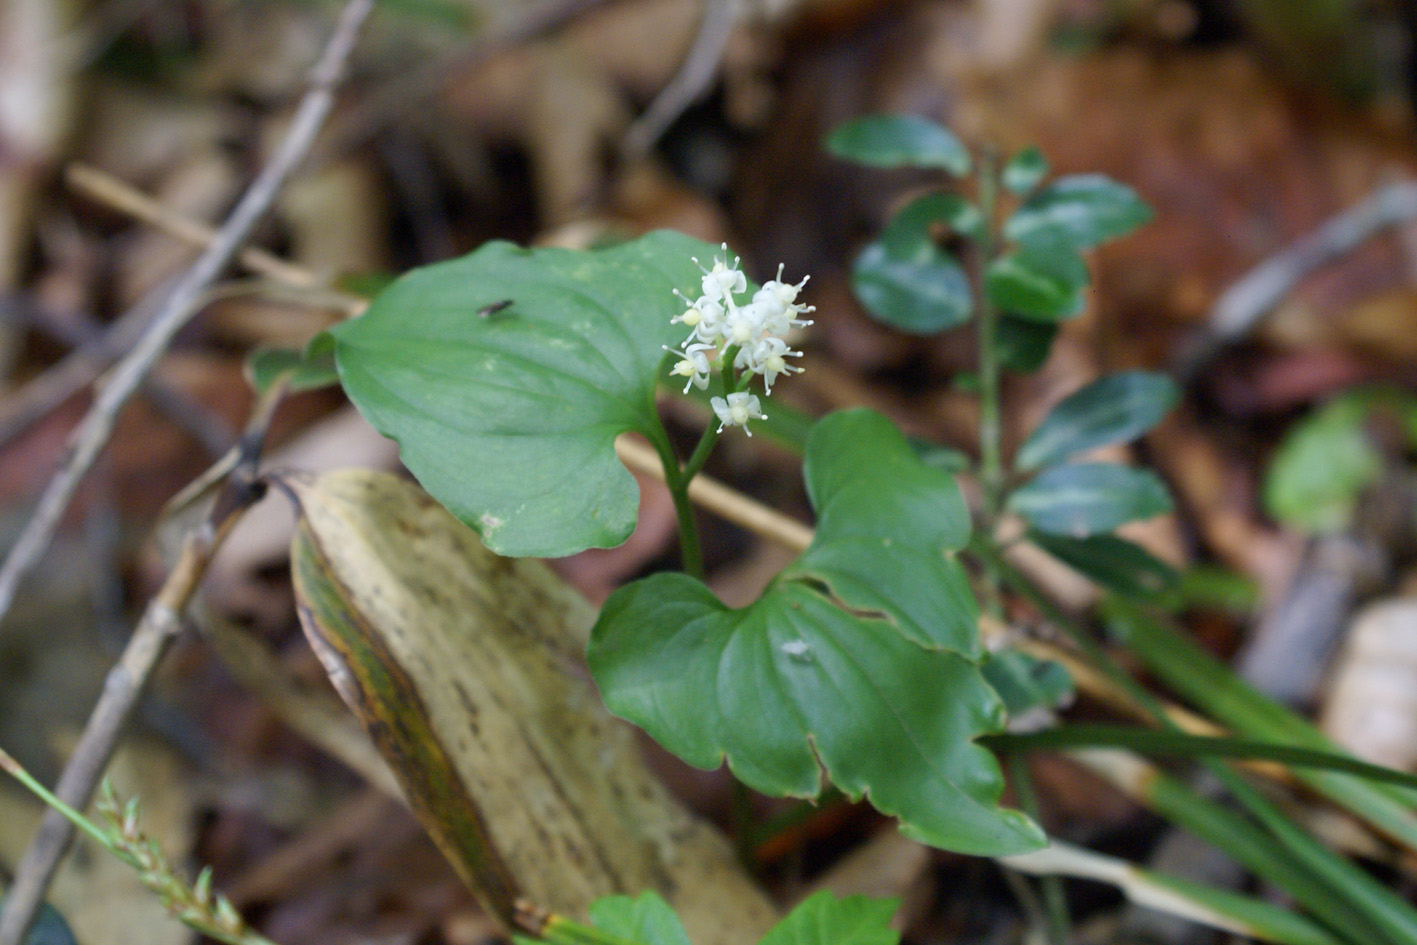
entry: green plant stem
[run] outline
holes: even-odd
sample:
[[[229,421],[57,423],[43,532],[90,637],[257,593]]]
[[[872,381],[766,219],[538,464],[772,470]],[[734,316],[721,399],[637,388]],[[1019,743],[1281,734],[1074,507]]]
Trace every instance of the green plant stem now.
[[[702,555],[694,509],[688,495],[688,478],[684,473],[665,432],[661,429],[651,441],[660,458],[665,474],[665,482],[674,504],[679,530],[682,569],[687,573],[702,579],[704,575]]]
[[[693,478],[701,471],[719,438],[719,427],[715,425],[712,416],[688,460],[680,466],[666,435],[655,443],[665,469],[666,483],[673,497],[680,530],[682,569],[693,576],[703,578],[704,573],[701,550],[693,507],[688,494],[688,487]],[[715,376],[714,394],[725,398],[731,389],[739,392],[746,387],[752,376],[746,372],[742,378],[735,377],[731,386],[728,379],[739,346],[730,346],[723,352],[722,359],[723,367]]]
[[[1055,874],[1045,874],[1038,878],[1042,891],[1046,918],[1048,925],[1047,932],[1050,945],[1067,945],[1071,938],[1071,920],[1061,877]],[[1012,785],[1022,808],[1033,820],[1041,822],[1039,805],[1031,773],[1028,769],[1026,757],[1021,753],[1013,753],[1008,756]]]
[[[39,782],[5,750],[0,748],[0,767],[45,804],[59,813],[79,830],[87,835],[129,866],[137,867],[137,863],[128,853],[115,846],[108,834],[83,815],[62,801]]]
[[[992,537],[995,532],[1003,500],[1004,474],[1002,459],[1002,430],[1000,417],[1001,373],[996,341],[998,313],[988,297],[986,289],[986,274],[997,248],[996,221],[999,180],[996,155],[987,147],[980,156],[978,178],[978,199],[983,220],[976,246],[974,290],[977,301],[979,432],[981,510],[980,533]],[[990,561],[984,560],[984,608],[996,615],[1001,614],[1000,577]]]

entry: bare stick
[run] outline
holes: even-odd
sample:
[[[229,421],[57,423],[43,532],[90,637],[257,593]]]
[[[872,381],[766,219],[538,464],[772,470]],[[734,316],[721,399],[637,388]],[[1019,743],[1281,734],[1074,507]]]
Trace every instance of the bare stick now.
[[[65,182],[75,191],[97,202],[107,205],[195,247],[204,248],[213,244],[219,235],[217,230],[187,217],[173,214],[152,198],[103,171],[81,163],[72,163],[65,168]],[[237,261],[249,270],[296,287],[320,288],[327,281],[306,269],[293,265],[257,246],[241,249],[236,256]]]
[[[621,153],[626,159],[635,160],[643,157],[674,121],[688,108],[704,95],[716,75],[739,9],[739,0],[706,0],[700,24],[692,45],[679,72],[670,80],[637,120],[628,129],[622,142]]]
[[[264,169],[252,183],[206,251],[177,282],[140,340],[116,366],[73,436],[65,463],[48,483],[35,510],[0,569],[0,619],[8,612],[20,580],[39,561],[79,484],[111,434],[118,413],[190,317],[202,292],[225,266],[274,199],[283,183],[309,150],[334,101],[334,89],[363,22],[373,7],[373,0],[350,0],[312,75],[311,88],[300,103],[287,134]]]
[[[159,591],[149,603],[117,664],[110,670],[99,699],[53,791],[67,805],[81,810],[87,805],[151,675],[183,627],[182,613],[197,589],[219,545],[245,509],[264,494],[254,475],[259,449],[275,409],[284,393],[284,385],[277,384],[261,398],[235,452],[234,470],[208,519],[185,535],[180,554]],[[56,869],[73,836],[74,826],[55,810],[46,813],[35,836],[17,868],[15,880],[0,911],[0,945],[20,945]]]
[[[710,477],[700,474],[690,482],[688,493],[692,500],[724,518],[793,550],[802,551],[810,544],[814,532],[810,527],[757,502]],[[664,481],[664,470],[658,454],[650,445],[622,435],[615,442],[618,457],[631,469]]]
[[[1175,373],[1183,379],[1194,377],[1220,350],[1245,336],[1306,276],[1351,251],[1380,231],[1417,218],[1417,183],[1394,183],[1381,188],[1367,199],[1334,217],[1319,228],[1253,269],[1223,293],[1212,308],[1205,328],[1176,361]]]
[[[0,301],[0,315],[32,326],[74,349],[68,355],[0,400],[0,448],[99,378],[107,366],[141,335],[141,329],[151,317],[150,306],[137,309],[140,318],[125,328],[121,321],[112,326],[100,326],[87,313],[73,312],[61,322],[18,295]],[[155,406],[213,456],[223,454],[233,437],[226,423],[191,401],[183,392],[157,377],[146,378],[142,391]],[[120,342],[125,333],[130,336],[126,346]]]

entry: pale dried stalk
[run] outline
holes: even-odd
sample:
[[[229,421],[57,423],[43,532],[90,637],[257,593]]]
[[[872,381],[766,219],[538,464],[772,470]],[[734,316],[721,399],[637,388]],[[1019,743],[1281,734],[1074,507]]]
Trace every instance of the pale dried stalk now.
[[[117,664],[109,672],[99,698],[53,792],[68,806],[83,810],[92,796],[151,675],[182,629],[182,614],[198,588],[217,549],[246,508],[261,496],[254,479],[257,451],[285,389],[279,383],[261,398],[241,442],[233,451],[242,453],[213,516],[185,534],[179,556],[157,594],[152,598]],[[64,853],[73,837],[74,825],[61,814],[52,809],[45,812],[35,836],[16,869],[16,875],[0,913],[0,945],[17,945],[23,940]]]
[[[99,169],[77,162],[65,167],[65,180],[70,188],[97,202],[102,203],[195,247],[204,249],[212,245],[219,235],[216,229],[190,218],[173,214],[152,198]],[[236,253],[236,260],[247,269],[295,287],[306,288],[321,288],[327,281],[311,271],[288,263],[260,247],[247,247]]]
[[[373,7],[373,0],[349,0],[312,75],[311,87],[300,103],[286,137],[196,263],[175,284],[147,330],[130,353],[121,360],[76,433],[68,460],[47,486],[40,504],[0,569],[0,616],[7,612],[19,580],[37,562],[78,485],[110,435],[117,414],[194,311],[193,304],[226,264],[274,199],[281,186],[308,151],[333,104],[334,89],[365,20]],[[111,670],[103,692],[55,790],[59,798],[75,808],[85,807],[149,676],[180,629],[182,610],[192,597],[217,547],[243,506],[255,497],[237,489],[230,510],[186,535],[181,556],[156,597],[150,603],[119,663]],[[21,944],[73,832],[72,824],[50,810],[22,860],[0,916],[0,945]],[[261,401],[241,448],[255,449],[283,390],[280,384]]]
[[[35,510],[0,568],[0,619],[8,612],[20,581],[38,561],[48,547],[60,519],[82,480],[111,434],[118,413],[134,393],[178,332],[191,318],[200,295],[228,263],[258,220],[264,215],[283,184],[310,149],[334,102],[334,89],[363,22],[373,7],[373,0],[350,0],[312,75],[311,87],[298,107],[288,131],[269,162],[253,182],[205,251],[170,290],[153,320],[132,350],[117,364],[72,438],[70,448],[62,467],[48,483]],[[14,944],[0,935],[0,945]]]

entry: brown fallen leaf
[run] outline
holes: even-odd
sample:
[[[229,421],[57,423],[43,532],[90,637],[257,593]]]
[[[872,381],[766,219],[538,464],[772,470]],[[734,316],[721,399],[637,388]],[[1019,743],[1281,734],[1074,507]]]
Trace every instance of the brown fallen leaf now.
[[[344,471],[285,481],[300,507],[301,522],[292,546],[292,568],[302,625],[335,684],[394,769],[414,810],[450,861],[492,914],[510,926],[518,897],[552,911],[579,916],[600,895],[655,890],[671,902],[697,945],[734,945],[759,938],[776,916],[764,893],[740,870],[723,838],[680,806],[644,767],[630,729],[606,714],[580,662],[593,610],[540,562],[498,558],[419,488],[386,473]]]

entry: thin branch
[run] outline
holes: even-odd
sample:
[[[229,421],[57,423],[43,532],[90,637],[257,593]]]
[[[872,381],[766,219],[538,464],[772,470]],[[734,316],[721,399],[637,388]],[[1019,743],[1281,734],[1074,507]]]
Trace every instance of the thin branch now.
[[[0,400],[0,448],[92,384],[126,348],[120,342],[121,322],[109,327],[101,325],[85,312],[73,312],[61,320],[18,294],[0,299],[0,316],[31,326],[73,349],[68,355]],[[213,457],[223,454],[235,434],[222,419],[198,405],[177,388],[156,376],[149,376],[140,387],[143,393],[161,413],[195,440]],[[143,309],[141,323],[129,328],[130,344],[137,339],[152,312]]]
[[[219,235],[217,230],[193,219],[170,212],[154,199],[101,170],[75,161],[65,168],[64,177],[69,187],[87,198],[117,210],[139,221],[154,227],[194,247],[205,248],[213,244]],[[235,259],[247,269],[295,287],[318,288],[325,286],[329,281],[304,268],[293,265],[258,247],[247,247],[238,252]]]
[[[185,536],[179,556],[157,594],[149,603],[117,664],[109,672],[100,696],[53,792],[67,805],[81,809],[87,806],[151,675],[182,629],[182,614],[197,589],[218,547],[248,506],[259,500],[265,490],[255,477],[255,464],[267,429],[285,388],[278,383],[260,399],[246,431],[233,451],[232,472],[209,517]],[[16,869],[16,875],[0,913],[0,945],[20,945],[73,835],[75,827],[55,810],[46,811],[36,835]]]
[[[1404,182],[1385,185],[1363,201],[1332,218],[1317,229],[1249,271],[1218,298],[1202,331],[1177,360],[1173,373],[1184,380],[1195,377],[1221,350],[1243,338],[1290,293],[1303,278],[1353,250],[1380,231],[1417,218],[1417,183]]]
[[[256,222],[264,215],[283,184],[310,149],[334,102],[334,90],[363,22],[373,7],[373,0],[350,0],[312,75],[311,86],[296,111],[287,134],[264,169],[252,183],[206,251],[176,283],[137,344],[116,366],[73,436],[67,459],[46,487],[35,510],[0,569],[0,619],[10,610],[19,582],[43,555],[79,484],[108,440],[120,411],[176,335],[195,312],[196,301],[234,255]],[[13,945],[1,937],[0,945]]]
[[[624,135],[621,147],[622,157],[633,161],[643,157],[678,117],[705,94],[716,76],[739,11],[740,0],[706,0],[697,34],[680,70],[666,85]]]

